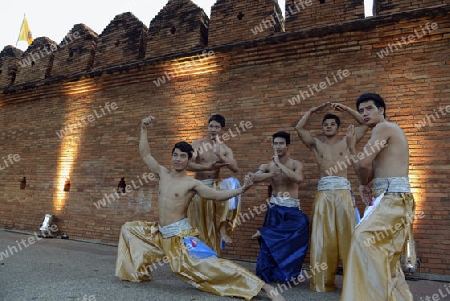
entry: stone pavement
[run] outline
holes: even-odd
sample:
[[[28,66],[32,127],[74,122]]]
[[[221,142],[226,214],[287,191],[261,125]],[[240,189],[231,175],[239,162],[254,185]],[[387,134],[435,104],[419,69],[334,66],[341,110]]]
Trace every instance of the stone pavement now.
[[[149,282],[133,283],[119,280],[114,274],[117,246],[54,238],[37,240],[33,233],[22,233],[0,230],[0,301],[66,301],[97,301],[102,300],[109,301],[174,300],[178,301],[227,300],[243,300],[233,298],[221,297],[200,291],[182,280],[172,273],[168,264],[157,266],[153,274],[153,280]],[[438,281],[417,280],[408,282],[416,300],[450,301],[450,284]],[[328,293],[316,293],[309,291],[309,282],[308,280],[282,292],[287,301],[303,300],[310,300],[339,301],[341,289]],[[255,262],[236,261],[254,272]],[[263,293],[251,300],[269,300]],[[342,284],[342,276],[337,276],[337,283],[340,288]],[[26,247],[20,242],[25,239]]]

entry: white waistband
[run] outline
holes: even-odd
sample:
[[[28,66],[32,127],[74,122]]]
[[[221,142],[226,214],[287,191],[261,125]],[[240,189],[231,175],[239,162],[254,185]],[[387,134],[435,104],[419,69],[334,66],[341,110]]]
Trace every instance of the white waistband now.
[[[349,190],[351,189],[349,181],[345,178],[336,176],[328,176],[321,178],[318,183],[318,191],[329,190]]]
[[[212,187],[213,186],[215,181],[217,180],[213,179],[204,179],[206,180],[201,180],[201,182],[210,187]]]
[[[189,223],[188,218],[184,218],[184,219],[166,226],[162,226],[158,225],[159,230],[164,238],[169,238],[177,235],[183,230],[188,230],[192,228],[192,227]]]
[[[286,207],[296,207],[300,209],[300,201],[297,199],[292,198],[288,197],[281,197],[273,196],[272,194],[270,201],[271,204],[273,204]]]
[[[373,181],[373,188],[375,192],[380,192],[393,193],[411,193],[410,185],[408,177],[392,177],[388,178],[375,178]]]

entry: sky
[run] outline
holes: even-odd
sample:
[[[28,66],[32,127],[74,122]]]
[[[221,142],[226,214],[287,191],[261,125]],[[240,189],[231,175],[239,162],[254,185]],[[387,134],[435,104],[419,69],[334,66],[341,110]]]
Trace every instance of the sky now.
[[[100,35],[104,28],[113,20],[115,16],[127,12],[131,12],[148,27],[150,22],[168,2],[168,0],[128,0],[124,1],[114,0],[106,1],[92,0],[60,1],[52,0],[16,0],[12,1],[8,0],[0,0],[0,52],[6,45],[12,45],[22,50],[26,50],[28,46],[27,42],[21,41],[16,45],[24,15],[26,16],[33,38],[40,37],[47,37],[59,44],[75,24],[82,23],[86,25]],[[210,9],[217,0],[191,0],[196,4],[202,8],[209,17],[210,15]],[[277,0],[284,13],[285,0]]]

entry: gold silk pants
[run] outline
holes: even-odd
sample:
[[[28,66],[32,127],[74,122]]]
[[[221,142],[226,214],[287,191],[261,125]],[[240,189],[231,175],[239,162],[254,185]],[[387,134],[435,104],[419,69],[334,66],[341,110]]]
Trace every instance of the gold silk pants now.
[[[196,229],[184,230],[179,235],[164,239],[158,228],[158,223],[154,222],[135,221],[126,223],[122,227],[119,240],[118,253],[115,270],[115,275],[122,279],[135,282],[151,280],[153,271],[162,264],[155,264],[161,261],[169,263],[173,272],[187,282],[203,291],[222,296],[240,297],[249,300],[258,294],[264,284],[262,280],[246,269],[228,260],[218,258],[214,256],[203,259],[195,259],[189,255],[182,236],[196,235]]]
[[[311,269],[326,262],[327,269],[318,270],[313,273],[310,280],[310,290],[318,292],[326,292],[336,290],[335,277],[340,258],[345,268],[347,263],[347,259],[353,232],[356,225],[356,218],[353,206],[353,202],[350,190],[323,190],[316,193],[312,211],[310,254],[310,261]]]
[[[411,193],[386,193],[378,205],[366,220],[362,221],[356,228],[353,236],[348,258],[344,271],[344,280],[341,301],[358,301],[362,300],[381,301],[413,301],[413,297],[406,282],[400,262],[400,258],[404,248],[414,218],[415,202]]]
[[[227,234],[231,236],[237,224],[236,222],[239,216],[241,206],[239,201],[237,208],[233,210],[229,210],[229,201],[218,201],[205,199],[196,194],[193,198],[189,206],[188,213],[189,223],[200,232],[199,238],[214,251],[220,256],[221,254],[221,240],[219,230],[220,223],[225,222],[227,223]],[[220,190],[220,180],[213,180],[210,186],[207,179],[204,183],[215,189]],[[219,215],[219,224],[216,223],[216,216]]]

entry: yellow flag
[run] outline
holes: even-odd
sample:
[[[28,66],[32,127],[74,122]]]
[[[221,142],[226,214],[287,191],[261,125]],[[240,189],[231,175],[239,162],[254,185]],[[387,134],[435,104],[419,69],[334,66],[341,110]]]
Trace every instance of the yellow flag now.
[[[28,23],[25,17],[24,16],[23,22],[21,27],[19,36],[18,41],[20,40],[27,41],[30,46],[33,41],[32,34],[28,26]]]

